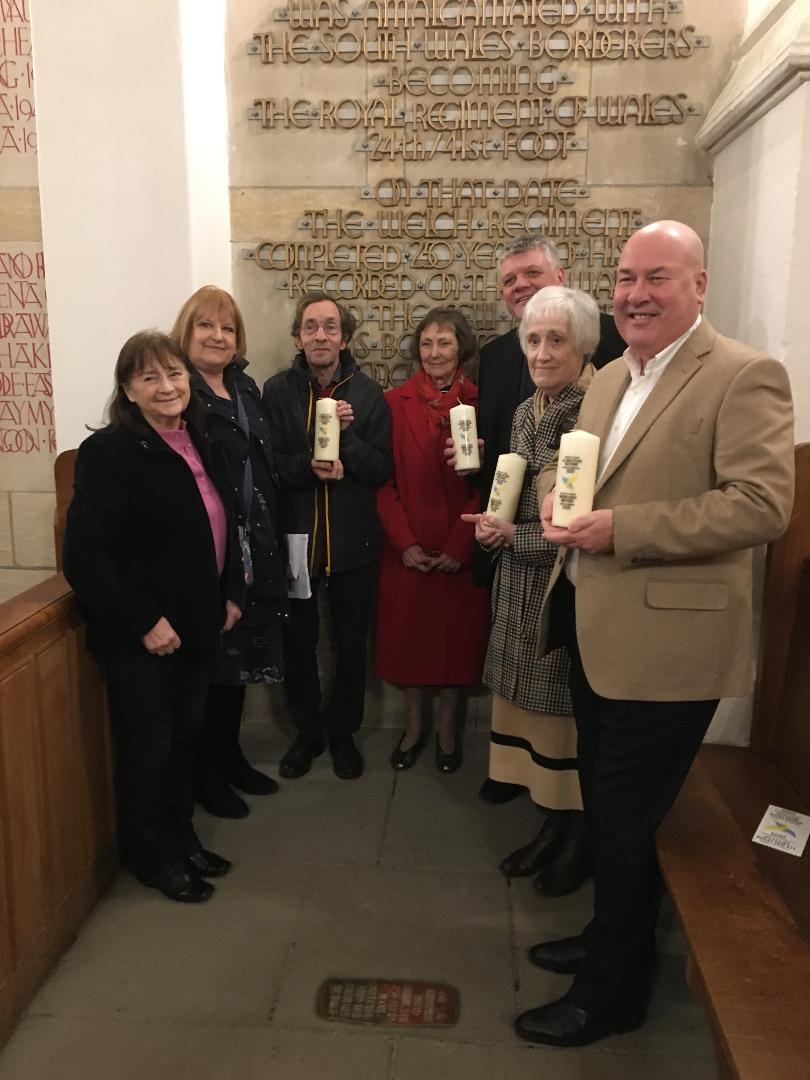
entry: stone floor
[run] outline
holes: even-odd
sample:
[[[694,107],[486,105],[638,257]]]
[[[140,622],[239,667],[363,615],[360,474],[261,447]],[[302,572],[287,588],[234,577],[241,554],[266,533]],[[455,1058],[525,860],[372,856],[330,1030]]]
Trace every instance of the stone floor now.
[[[428,751],[408,774],[393,774],[387,762],[396,733],[379,727],[363,733],[368,769],[359,782],[337,780],[326,755],[309,774],[266,799],[253,799],[250,818],[227,823],[199,813],[199,833],[207,846],[233,859],[234,868],[209,903],[195,907],[173,904],[120,873],[33,1003],[0,1059],[2,1080],[493,1080],[708,1080],[715,1075],[705,1017],[685,988],[683,943],[669,911],[661,918],[662,961],[648,1024],[635,1033],[610,1038],[582,1051],[542,1048],[519,1043],[510,1027],[517,1012],[563,993],[570,980],[532,968],[525,951],[535,940],[577,932],[588,915],[589,889],[568,898],[547,901],[535,895],[528,880],[507,883],[497,871],[497,860],[530,836],[536,819],[527,796],[499,808],[480,803],[475,794],[485,772],[486,735],[471,729],[465,740],[465,765],[455,776],[440,776]],[[461,993],[460,1022],[451,1029],[398,1031],[325,1022],[315,1012],[315,993],[324,978],[335,975],[415,978],[452,983]],[[245,742],[255,763],[277,763],[288,736],[266,723],[250,722]]]

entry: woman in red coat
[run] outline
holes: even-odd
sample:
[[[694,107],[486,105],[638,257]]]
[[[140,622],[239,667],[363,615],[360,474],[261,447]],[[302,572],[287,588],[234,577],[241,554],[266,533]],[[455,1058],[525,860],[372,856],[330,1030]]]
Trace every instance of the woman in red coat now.
[[[407,716],[406,729],[390,760],[398,771],[412,767],[422,748],[422,707],[424,687],[439,687],[440,707],[435,759],[440,772],[456,772],[462,761],[461,741],[455,727],[460,687],[479,683],[487,643],[489,620],[487,593],[472,582],[471,563],[475,548],[474,529],[459,516],[476,508],[481,496],[467,477],[460,476],[445,463],[444,448],[449,431],[449,410],[458,403],[477,405],[477,387],[463,374],[462,365],[477,355],[477,344],[468,322],[453,309],[433,309],[422,320],[413,337],[412,357],[421,367],[406,383],[385,395],[391,409],[394,468],[392,479],[377,491],[377,506],[383,529],[376,642],[376,670],[380,677],[405,687]]]

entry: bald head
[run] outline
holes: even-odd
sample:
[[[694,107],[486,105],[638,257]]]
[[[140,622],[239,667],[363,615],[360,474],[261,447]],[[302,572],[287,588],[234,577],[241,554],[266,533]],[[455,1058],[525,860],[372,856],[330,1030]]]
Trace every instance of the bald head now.
[[[692,326],[700,312],[705,296],[707,277],[704,267],[704,253],[702,241],[693,229],[681,222],[666,220],[647,225],[631,236],[622,250],[614,294],[614,315],[617,327],[637,359],[646,362],[680,337]]]
[[[629,245],[653,245],[678,255],[684,262],[698,270],[704,268],[704,248],[702,240],[690,226],[674,220],[662,220],[647,225],[632,235],[625,246],[625,251]]]

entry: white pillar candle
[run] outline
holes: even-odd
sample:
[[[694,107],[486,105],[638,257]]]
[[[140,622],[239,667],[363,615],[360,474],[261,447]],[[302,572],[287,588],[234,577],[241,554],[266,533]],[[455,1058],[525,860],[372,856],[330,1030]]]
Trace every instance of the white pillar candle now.
[[[452,438],[456,456],[455,467],[456,471],[480,468],[476,418],[474,406],[465,404],[458,404],[449,411]]]
[[[517,454],[511,453],[499,455],[497,462],[487,509],[487,513],[512,524],[516,516],[527,463],[526,459]]]
[[[599,455],[600,438],[582,430],[574,430],[561,436],[552,517],[552,524],[556,526],[566,526],[575,518],[590,512],[592,508]]]
[[[336,461],[339,457],[340,424],[337,415],[337,401],[332,398],[319,398],[316,404],[314,448],[314,456],[316,460],[325,461]]]

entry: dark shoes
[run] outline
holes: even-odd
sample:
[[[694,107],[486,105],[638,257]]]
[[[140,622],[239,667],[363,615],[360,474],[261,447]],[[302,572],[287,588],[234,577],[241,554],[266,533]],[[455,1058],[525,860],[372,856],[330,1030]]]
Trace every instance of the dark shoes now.
[[[436,764],[437,768],[441,773],[448,774],[456,772],[462,764],[463,757],[460,733],[456,732],[455,737],[454,749],[449,753],[442,750],[441,745],[437,735],[436,742]]]
[[[610,1034],[627,1032],[641,1026],[644,1016],[636,1016],[613,1020],[600,1018],[563,997],[544,1006],[529,1010],[518,1017],[513,1027],[520,1037],[529,1041],[564,1047],[588,1045]]]
[[[210,771],[205,771],[198,774],[195,781],[195,799],[208,813],[214,816],[230,819],[238,819],[246,817],[249,813],[249,808],[247,804],[221,777]]]
[[[391,756],[390,760],[392,768],[398,771],[404,771],[413,767],[417,760],[423,748],[424,744],[422,738],[406,750],[401,749],[402,738],[400,741]]]
[[[550,861],[562,840],[562,835],[558,826],[559,815],[553,811],[548,813],[538,834],[530,843],[518,849],[501,861],[498,868],[507,878],[532,876]]]
[[[542,942],[532,947],[528,954],[530,961],[536,966],[551,972],[563,974],[575,974],[586,955],[586,951],[582,937],[578,935],[561,939]]]
[[[491,804],[503,804],[519,796],[526,789],[521,785],[502,782],[487,778],[482,785],[478,794],[480,799]]]
[[[355,779],[360,777],[364,770],[364,761],[351,735],[346,735],[330,742],[330,749],[333,759],[333,771],[340,779]]]
[[[177,902],[190,903],[196,903],[204,901],[210,898],[214,891],[214,887],[208,882],[202,879],[199,873],[186,864],[155,880],[144,883],[159,890],[169,899]]]
[[[552,859],[544,865],[533,882],[533,888],[542,895],[549,897],[560,897],[575,892],[593,873],[593,854],[583,812],[579,811],[567,812],[568,822],[566,831],[554,853]]]
[[[278,783],[272,778],[252,767],[240,752],[234,759],[226,773],[228,783],[246,794],[258,796],[276,793],[279,789]]]
[[[311,741],[305,736],[299,735],[291,747],[281,760],[279,767],[279,774],[286,779],[295,779],[304,775],[310,770],[313,759],[323,754],[325,747],[322,739]]]
[[[224,876],[230,869],[232,864],[229,860],[205,849],[199,849],[185,859],[186,867],[203,878]]]

